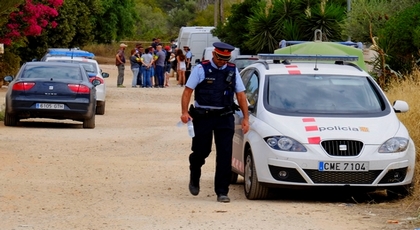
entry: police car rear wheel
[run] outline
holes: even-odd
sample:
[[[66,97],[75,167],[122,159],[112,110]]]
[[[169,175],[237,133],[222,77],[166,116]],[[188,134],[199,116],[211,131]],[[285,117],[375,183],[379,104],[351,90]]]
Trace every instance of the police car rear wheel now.
[[[253,161],[253,158],[251,149],[247,150],[245,165],[244,180],[244,191],[247,198],[248,199],[252,200],[259,199],[263,199],[267,198],[269,191],[269,189],[258,182],[258,179],[256,173],[255,165]]]

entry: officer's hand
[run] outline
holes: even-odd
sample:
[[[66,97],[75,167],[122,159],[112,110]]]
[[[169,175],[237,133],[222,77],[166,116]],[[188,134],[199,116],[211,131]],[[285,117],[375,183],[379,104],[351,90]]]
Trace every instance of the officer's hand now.
[[[243,119],[242,122],[242,130],[245,135],[249,130],[249,120],[247,119]]]
[[[192,117],[188,114],[190,113],[185,113],[183,114],[182,114],[180,118],[183,123],[187,123],[189,121],[187,120],[192,120]]]

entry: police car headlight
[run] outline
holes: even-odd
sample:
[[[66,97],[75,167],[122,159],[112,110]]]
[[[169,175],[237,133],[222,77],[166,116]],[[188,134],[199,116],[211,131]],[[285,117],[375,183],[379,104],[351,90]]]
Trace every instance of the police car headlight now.
[[[379,147],[379,153],[393,153],[405,151],[407,149],[409,142],[410,141],[406,138],[400,137],[394,137],[390,139],[389,139]]]
[[[272,137],[268,137],[264,138],[264,139],[269,146],[274,149],[278,150],[296,152],[304,152],[308,151],[306,149],[302,144],[295,140],[289,137],[285,136],[274,136]]]

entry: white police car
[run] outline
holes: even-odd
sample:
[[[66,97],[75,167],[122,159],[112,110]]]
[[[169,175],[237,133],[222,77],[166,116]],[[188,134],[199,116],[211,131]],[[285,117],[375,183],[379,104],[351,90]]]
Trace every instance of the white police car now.
[[[236,182],[238,175],[244,176],[244,191],[248,199],[265,199],[271,187],[288,186],[355,186],[374,189],[383,188],[406,195],[412,183],[415,166],[415,146],[406,128],[399,120],[395,113],[408,111],[408,106],[406,102],[398,100],[391,105],[383,92],[371,76],[356,65],[349,62],[357,60],[357,56],[288,55],[260,54],[259,59],[276,61],[268,63],[264,61],[250,65],[241,72],[250,108],[250,131],[244,135],[241,129],[241,111],[235,113],[235,133],[233,141],[232,182]]]
[[[96,114],[100,115],[104,115],[105,111],[106,99],[106,87],[104,79],[109,77],[109,73],[103,72],[100,68],[98,62],[94,58],[94,54],[87,51],[76,49],[54,48],[50,48],[41,60],[49,62],[53,61],[56,62],[68,62],[79,63],[84,67],[88,74],[91,82],[94,80],[99,80],[100,84],[96,86],[96,103],[97,101],[96,110]]]

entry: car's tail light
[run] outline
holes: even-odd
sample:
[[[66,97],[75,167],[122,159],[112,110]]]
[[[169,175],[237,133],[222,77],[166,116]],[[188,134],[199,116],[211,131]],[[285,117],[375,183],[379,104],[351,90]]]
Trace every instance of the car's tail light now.
[[[96,80],[100,81],[101,84],[104,84],[104,80],[102,78],[95,76],[94,77],[90,77],[89,81],[92,83],[95,79]]]
[[[79,94],[89,94],[90,92],[90,88],[88,86],[80,84],[68,84],[69,89]]]
[[[14,84],[12,89],[15,91],[25,91],[30,90],[34,85],[35,87],[35,83],[33,82],[19,82]]]

